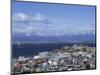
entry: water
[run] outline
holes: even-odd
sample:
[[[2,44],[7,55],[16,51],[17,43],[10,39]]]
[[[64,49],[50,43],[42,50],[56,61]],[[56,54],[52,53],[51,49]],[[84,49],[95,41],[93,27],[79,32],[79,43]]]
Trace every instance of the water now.
[[[12,47],[12,57],[15,58],[19,57],[20,56],[27,56],[36,55],[40,52],[46,52],[44,51],[48,52],[46,51],[52,51],[52,50],[61,48],[65,46],[71,46],[75,44],[73,43],[58,43],[44,44],[34,44],[30,43],[32,44],[19,44],[21,45],[13,44]],[[92,46],[92,47],[96,45],[94,43],[90,44],[89,42],[89,44],[87,43],[84,45]]]

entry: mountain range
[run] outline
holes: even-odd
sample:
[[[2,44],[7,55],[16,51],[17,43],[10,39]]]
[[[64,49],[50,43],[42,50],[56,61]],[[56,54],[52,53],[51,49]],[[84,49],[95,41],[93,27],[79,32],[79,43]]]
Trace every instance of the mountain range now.
[[[14,35],[12,36],[13,42],[26,42],[39,43],[82,43],[80,42],[85,43],[83,42],[90,43],[95,43],[96,39],[96,38],[95,34],[82,34],[74,35],[70,35],[56,36],[44,36],[34,35],[28,36],[20,34],[16,34],[18,35]]]

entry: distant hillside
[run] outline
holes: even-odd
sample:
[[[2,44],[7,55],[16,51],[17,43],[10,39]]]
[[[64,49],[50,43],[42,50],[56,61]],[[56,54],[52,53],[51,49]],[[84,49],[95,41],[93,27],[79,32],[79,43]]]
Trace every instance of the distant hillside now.
[[[85,43],[83,42],[90,43],[95,43],[95,35],[94,34],[90,34],[78,35],[71,35],[57,36],[39,36],[35,35],[27,37],[26,35],[16,34],[20,36],[13,35],[13,42],[17,41],[22,42],[27,42],[40,43],[81,43],[79,42]]]

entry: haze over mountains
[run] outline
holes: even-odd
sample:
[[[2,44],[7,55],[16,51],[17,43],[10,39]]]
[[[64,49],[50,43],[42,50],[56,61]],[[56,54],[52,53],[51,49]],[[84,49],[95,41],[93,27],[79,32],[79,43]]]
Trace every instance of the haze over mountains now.
[[[40,43],[81,43],[79,42],[94,43],[95,41],[95,24],[85,25],[83,27],[80,25],[71,25],[69,24],[68,26],[67,21],[65,24],[61,23],[60,25],[60,23],[58,24],[46,18],[44,17],[46,16],[39,14],[35,14],[37,15],[33,18],[35,19],[30,19],[30,17],[24,14],[16,14],[15,16],[14,14],[13,24],[14,22],[13,33],[13,41],[16,42],[16,41],[19,42],[25,42]],[[29,17],[29,19],[27,19],[25,18]]]
[[[57,36],[41,36],[33,35],[29,37],[28,36],[19,34],[19,36],[15,36],[17,35],[13,36],[13,42],[26,42],[39,43],[79,43],[83,42],[84,44],[84,42],[89,43],[95,43],[95,35],[94,34],[90,34],[78,35],[71,35]]]

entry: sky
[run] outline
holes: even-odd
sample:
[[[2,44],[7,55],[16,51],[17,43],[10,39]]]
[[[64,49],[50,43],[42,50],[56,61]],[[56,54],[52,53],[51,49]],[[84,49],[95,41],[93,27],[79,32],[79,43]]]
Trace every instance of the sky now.
[[[16,2],[14,1],[12,5],[12,25],[13,23],[12,27],[13,35],[20,35],[18,34],[26,35],[26,37],[30,37],[34,35],[41,36],[57,36],[70,35],[74,35],[91,34],[95,34],[95,6],[91,6],[77,5],[60,4],[41,3],[31,2]]]

